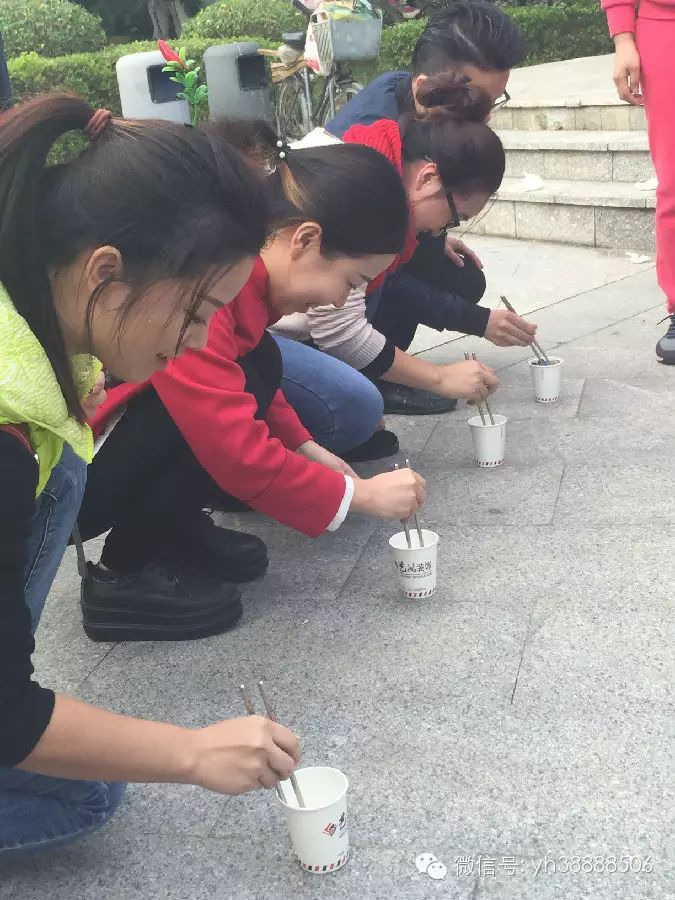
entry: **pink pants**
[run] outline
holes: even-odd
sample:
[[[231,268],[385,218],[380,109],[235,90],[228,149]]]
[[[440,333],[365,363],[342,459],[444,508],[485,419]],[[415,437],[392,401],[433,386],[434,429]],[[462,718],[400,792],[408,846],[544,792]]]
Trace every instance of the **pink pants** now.
[[[668,313],[675,313],[675,18],[667,19],[638,18],[636,38],[641,61],[641,80],[647,116],[649,144],[658,182],[656,212],[657,277],[659,285],[667,297]]]

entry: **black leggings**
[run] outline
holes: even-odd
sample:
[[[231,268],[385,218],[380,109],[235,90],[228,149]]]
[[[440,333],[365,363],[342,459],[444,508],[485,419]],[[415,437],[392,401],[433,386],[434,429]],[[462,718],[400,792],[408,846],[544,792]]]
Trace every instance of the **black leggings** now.
[[[410,261],[402,267],[401,271],[441,290],[455,295],[472,304],[477,304],[486,292],[486,281],[483,273],[469,257],[465,258],[463,267],[458,267],[448,259],[445,253],[445,235],[438,237],[422,235],[414,255]],[[374,328],[387,337],[389,341],[402,350],[407,350],[410,346],[420,323],[419,308],[411,302],[405,292],[387,291],[385,285],[371,321]]]
[[[88,540],[112,529],[106,540],[101,560],[107,567],[119,572],[134,572],[161,555],[173,555],[184,550],[194,516],[205,507],[228,511],[246,509],[245,504],[224,492],[201,466],[153,388],[148,388],[131,400],[124,415],[105,442],[89,467],[87,484],[78,522],[83,540]],[[255,397],[257,404],[256,418],[264,418],[281,381],[281,355],[274,341],[267,333],[257,348],[238,361],[246,376],[246,390]]]

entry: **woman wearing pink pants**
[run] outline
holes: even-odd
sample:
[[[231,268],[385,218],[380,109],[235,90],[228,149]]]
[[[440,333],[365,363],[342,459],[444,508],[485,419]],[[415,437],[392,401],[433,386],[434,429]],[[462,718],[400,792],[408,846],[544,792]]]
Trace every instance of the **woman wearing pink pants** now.
[[[634,105],[645,105],[650,149],[658,181],[656,215],[657,275],[660,288],[666,293],[669,328],[656,345],[656,355],[664,364],[675,365],[675,0],[641,0],[636,10],[636,3],[623,0],[601,0],[616,48],[614,79],[620,98]]]

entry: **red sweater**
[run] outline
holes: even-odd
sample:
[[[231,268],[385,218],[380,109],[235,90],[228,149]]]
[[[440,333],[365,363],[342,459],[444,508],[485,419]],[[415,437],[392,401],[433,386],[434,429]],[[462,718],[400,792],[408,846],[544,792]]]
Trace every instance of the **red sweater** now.
[[[611,36],[626,32],[635,33],[636,13],[636,7],[639,6],[639,17],[646,19],[675,19],[675,0],[640,0],[639,4],[634,0],[601,0],[601,5],[607,16],[609,29]]]
[[[356,143],[368,146],[383,154],[396,168],[401,175],[403,167],[402,152],[402,140],[398,123],[392,120],[382,119],[370,125],[353,125],[344,134],[342,140],[347,143]],[[394,272],[402,265],[411,259],[417,247],[418,243],[415,233],[411,228],[407,235],[405,247],[396,257],[390,267],[369,283],[367,293],[371,293],[381,287],[388,273]]]
[[[309,461],[294,451],[311,437],[279,389],[264,420],[255,420],[256,400],[245,389],[245,374],[235,360],[247,354],[259,344],[268,325],[278,317],[272,315],[266,299],[268,277],[263,262],[258,260],[246,285],[233,302],[216,313],[211,321],[206,349],[198,352],[188,351],[150,380],[199,462],[224,491],[280,522],[313,537],[323,533],[336,515],[345,494],[345,476],[322,465]],[[99,434],[112,413],[147,385],[124,384],[110,390],[105,403],[98,409],[92,426]]]

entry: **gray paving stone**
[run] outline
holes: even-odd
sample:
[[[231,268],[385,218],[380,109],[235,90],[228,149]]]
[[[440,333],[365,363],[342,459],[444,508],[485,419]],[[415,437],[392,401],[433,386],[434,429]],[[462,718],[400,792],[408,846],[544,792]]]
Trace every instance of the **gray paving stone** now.
[[[595,462],[567,469],[563,477],[555,510],[554,520],[556,524],[584,523],[589,524],[609,524],[675,523],[675,497],[669,489],[675,474],[675,461],[672,457],[644,463],[602,465]]]
[[[523,240],[561,241],[592,247],[596,245],[595,236],[594,211],[591,206],[558,205],[531,200],[515,203],[516,236]]]
[[[595,209],[595,247],[626,248],[653,254],[655,248],[654,213],[652,209],[641,210],[637,209],[628,210],[624,209],[606,207]]]
[[[614,854],[582,854],[573,858],[563,854],[518,859],[514,873],[509,859],[508,869],[501,858],[495,875],[486,875],[478,881],[477,900],[496,898],[500,900],[530,900],[533,896],[544,900],[580,900],[587,897],[596,900],[614,900],[618,897],[629,897],[633,900],[669,900],[673,895],[673,873],[664,871],[663,865],[652,854],[638,855],[618,852]],[[603,871],[608,865],[612,868],[621,867],[610,874]],[[570,865],[578,873],[583,865],[585,872],[578,874],[571,874]],[[625,871],[632,865],[638,872]]]
[[[317,900],[349,900],[357,895],[376,900],[409,897],[411,889],[422,900],[438,896],[438,883],[419,876],[408,855],[397,849],[375,848],[356,848],[347,867],[329,876],[305,875],[290,855],[284,834],[278,831],[274,836],[275,843],[260,850],[259,846],[235,845],[226,840],[140,836],[136,840],[103,834],[49,857],[49,867],[38,863],[10,868],[0,889],[2,900],[36,900],[57,891],[70,900],[156,900],[286,900],[290,897]],[[458,900],[469,900],[474,889],[473,879],[463,879],[452,892]],[[95,869],[99,872],[95,880],[88,877]]]

